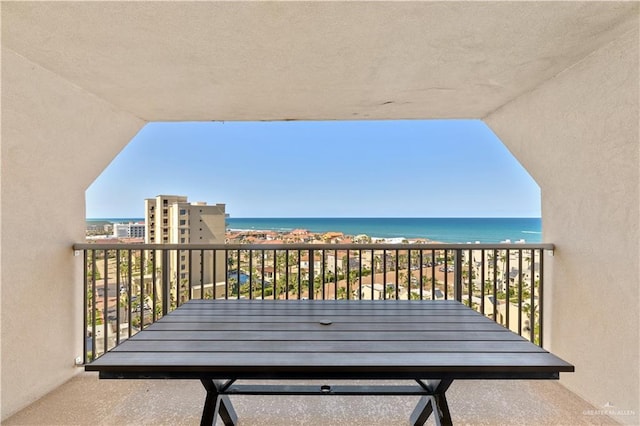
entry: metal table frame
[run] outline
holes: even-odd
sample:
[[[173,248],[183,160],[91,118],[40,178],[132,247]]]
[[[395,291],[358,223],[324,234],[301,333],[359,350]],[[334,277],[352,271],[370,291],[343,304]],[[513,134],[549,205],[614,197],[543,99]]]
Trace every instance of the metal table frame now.
[[[299,395],[370,396],[422,396],[410,418],[410,425],[423,425],[435,410],[436,425],[453,425],[445,394],[447,390],[452,383],[453,379],[421,381],[423,380],[416,380],[417,385],[413,386],[388,385],[374,386],[349,385],[341,386],[323,385],[319,386],[281,385],[234,385],[235,380],[229,380],[225,382],[209,379],[200,379],[207,392],[201,421],[201,425],[215,425],[218,413],[226,426],[233,426],[237,424],[237,416],[228,395]]]

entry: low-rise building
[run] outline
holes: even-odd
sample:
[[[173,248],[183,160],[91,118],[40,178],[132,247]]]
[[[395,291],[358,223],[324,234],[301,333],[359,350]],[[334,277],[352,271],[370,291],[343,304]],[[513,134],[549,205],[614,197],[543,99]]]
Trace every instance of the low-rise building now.
[[[113,237],[118,238],[145,238],[145,231],[146,227],[144,222],[139,222],[135,223],[132,222],[128,223],[113,223]]]

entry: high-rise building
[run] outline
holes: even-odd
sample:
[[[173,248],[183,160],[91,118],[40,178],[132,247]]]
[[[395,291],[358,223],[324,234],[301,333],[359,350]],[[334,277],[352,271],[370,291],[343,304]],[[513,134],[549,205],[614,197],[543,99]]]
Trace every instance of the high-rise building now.
[[[145,243],[149,244],[158,243],[172,243],[170,236],[173,209],[171,207],[175,204],[187,202],[187,196],[159,195],[155,198],[145,199],[145,220],[146,224],[145,239]]]
[[[188,202],[186,196],[166,195],[159,195],[154,198],[145,199],[145,216],[146,222],[145,243],[152,244],[223,244],[225,240],[225,204],[208,205],[204,202]],[[170,262],[173,278],[179,278],[180,285],[189,284],[193,287],[225,281],[225,265],[224,252],[216,253],[214,262],[214,250],[191,250],[181,250],[171,251]]]

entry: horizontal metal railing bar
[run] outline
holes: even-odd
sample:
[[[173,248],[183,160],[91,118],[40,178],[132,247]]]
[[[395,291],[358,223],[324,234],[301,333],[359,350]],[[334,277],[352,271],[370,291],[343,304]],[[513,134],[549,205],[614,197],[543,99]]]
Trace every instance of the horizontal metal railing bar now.
[[[75,243],[72,250],[114,250],[118,249],[137,250],[251,250],[255,251],[270,250],[310,250],[314,251],[325,250],[391,250],[480,250],[515,250],[519,249],[528,250],[534,249],[555,250],[555,245],[551,243],[483,243],[477,244],[455,243],[391,243],[325,244],[294,243],[272,244],[151,244],[137,243],[133,244],[121,243]]]

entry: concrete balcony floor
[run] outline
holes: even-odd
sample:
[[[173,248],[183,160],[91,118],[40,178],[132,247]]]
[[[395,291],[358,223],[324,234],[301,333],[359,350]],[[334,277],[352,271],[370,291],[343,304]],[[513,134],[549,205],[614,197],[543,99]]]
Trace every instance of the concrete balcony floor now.
[[[198,425],[206,392],[199,381],[157,380],[98,380],[97,373],[82,373],[5,421],[3,425],[143,425]],[[617,424],[613,419],[593,412],[601,408],[593,407],[555,381],[458,381],[453,383],[447,394],[454,424],[481,425],[588,425]],[[231,399],[239,418],[239,425],[350,425],[405,425],[419,397],[359,396],[340,397],[332,396],[233,396]],[[427,424],[436,424],[431,417]]]

